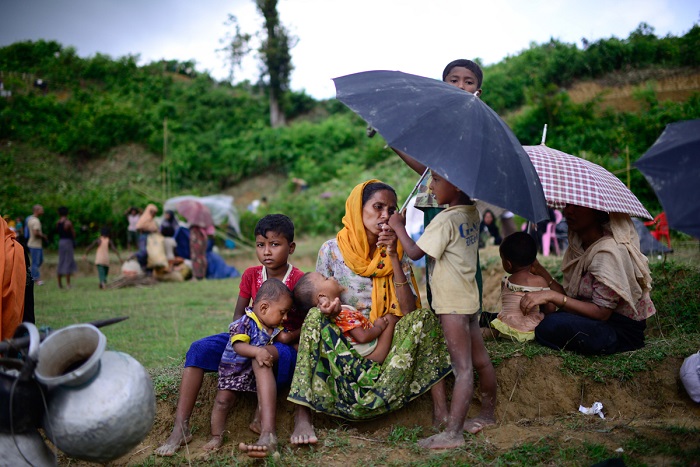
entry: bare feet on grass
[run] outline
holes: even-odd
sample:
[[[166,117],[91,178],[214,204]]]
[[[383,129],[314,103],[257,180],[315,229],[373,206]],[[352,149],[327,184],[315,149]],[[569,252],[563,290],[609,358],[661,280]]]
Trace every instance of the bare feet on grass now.
[[[294,419],[294,430],[290,437],[290,443],[296,446],[316,444],[318,440],[311,421],[311,413],[309,408],[300,405],[296,407]]]
[[[297,446],[304,445],[308,445],[315,444],[319,441],[315,433],[313,425],[309,422],[296,422],[294,430],[290,437],[290,443]]]
[[[437,450],[444,449],[453,449],[466,445],[462,433],[442,432],[432,436],[418,441],[418,445],[426,449],[433,449]]]
[[[190,442],[192,438],[192,434],[188,430],[182,431],[175,428],[165,443],[159,447],[154,451],[156,455],[164,457],[171,457],[177,452],[182,445]]]
[[[274,455],[277,451],[277,438],[273,433],[262,434],[256,443],[251,444],[241,443],[239,445],[239,450],[246,453],[250,458],[263,458],[269,455]]]
[[[466,431],[472,434],[476,434],[480,432],[483,428],[495,425],[496,423],[495,419],[483,417],[474,418],[465,420],[463,427],[464,431]]]
[[[211,452],[216,451],[222,446],[223,441],[223,437],[220,435],[217,436],[215,435],[211,437],[211,439],[201,448],[205,451]]]

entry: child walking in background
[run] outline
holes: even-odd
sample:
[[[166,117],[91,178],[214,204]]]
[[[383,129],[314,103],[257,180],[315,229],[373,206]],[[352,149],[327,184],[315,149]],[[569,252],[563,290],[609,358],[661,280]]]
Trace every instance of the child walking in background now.
[[[360,312],[350,305],[341,305],[340,296],[345,289],[334,277],[327,277],[317,272],[308,272],[300,279],[294,290],[295,307],[307,314],[309,309],[317,307],[328,316],[335,316],[334,321],[357,352],[363,357],[382,364],[391,348],[394,328],[398,319],[395,315],[389,314],[375,320],[374,324]]]
[[[543,312],[538,309],[534,309],[525,314],[521,311],[520,301],[527,292],[550,290],[546,280],[541,276],[533,274],[529,271],[536,261],[537,245],[533,237],[524,232],[516,232],[505,238],[499,248],[500,255],[504,270],[511,275],[503,278],[501,296],[501,310],[496,318],[491,322],[491,326],[494,330],[494,334],[524,342],[534,340],[534,329],[544,317]],[[555,306],[552,302],[545,305],[545,312],[555,311]]]
[[[295,233],[294,225],[290,218],[282,214],[269,214],[260,219],[254,230],[257,257],[261,265],[247,268],[241,277],[240,290],[233,317],[233,322],[244,316],[245,310],[256,297],[259,290],[263,283],[270,278],[280,279],[291,291],[304,273],[288,262],[295,249],[294,237]],[[186,355],[175,416],[173,429],[167,441],[155,450],[155,454],[161,456],[173,456],[180,447],[191,440],[192,436],[189,427],[189,420],[195,405],[205,372],[217,371],[229,338],[229,333],[222,333],[200,339],[192,343]],[[290,385],[296,362],[296,347],[305,315],[294,308],[283,322],[284,330],[278,334],[273,344],[277,351],[276,380],[279,387]],[[262,437],[257,443],[248,445],[243,450],[253,457],[267,450],[267,440]],[[249,428],[256,433],[261,433],[259,410]]]
[[[476,206],[466,194],[433,171],[430,189],[439,205],[449,206],[437,214],[416,244],[405,231],[405,219],[401,213],[394,213],[387,223],[396,233],[410,259],[417,259],[427,254],[434,260],[434,266],[430,271],[428,280],[432,290],[432,307],[440,319],[451,360],[455,381],[446,425],[443,432],[419,441],[420,446],[431,449],[450,449],[465,445],[463,434],[466,418],[474,391],[474,368],[481,375],[495,378],[495,372],[484,344],[478,322],[478,313],[480,309],[480,300],[476,277],[480,219]],[[493,414],[491,419],[475,420],[480,424],[479,430],[485,425],[494,423]]]
[[[257,392],[258,400],[261,416],[261,432],[257,445],[267,449],[251,450],[246,443],[240,443],[239,448],[253,457],[263,457],[276,451],[277,441],[275,429],[277,388],[273,367],[278,352],[272,344],[274,339],[283,329],[282,322],[293,306],[292,293],[282,281],[272,278],[264,282],[258,291],[252,307],[245,310],[245,315],[229,325],[230,338],[227,344],[219,366],[218,390],[214,403],[211,418],[211,438],[202,449],[209,451],[216,450],[221,447],[227,417],[236,400],[237,392]]]
[[[83,257],[87,260],[87,255],[93,248],[97,247],[95,258],[95,265],[97,266],[99,281],[99,288],[103,289],[107,286],[107,281],[110,265],[109,249],[115,252],[121,264],[122,260],[120,254],[110,236],[110,229],[107,227],[102,227],[100,237],[90,244],[86,249]]]

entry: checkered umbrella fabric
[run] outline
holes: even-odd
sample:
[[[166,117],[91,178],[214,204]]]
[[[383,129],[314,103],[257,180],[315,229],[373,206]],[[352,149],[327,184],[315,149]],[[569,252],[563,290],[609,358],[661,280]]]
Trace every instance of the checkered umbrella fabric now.
[[[548,205],[554,208],[562,208],[567,204],[573,204],[607,212],[629,213],[631,216],[652,219],[650,214],[632,192],[614,175],[603,167],[575,156],[548,147],[544,145],[523,147],[529,156],[540,179]]]

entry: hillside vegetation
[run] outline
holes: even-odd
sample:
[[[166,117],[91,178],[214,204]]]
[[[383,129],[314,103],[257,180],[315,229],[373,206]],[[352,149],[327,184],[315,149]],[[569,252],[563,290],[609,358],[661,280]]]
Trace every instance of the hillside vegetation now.
[[[233,85],[217,82],[188,63],[166,61],[137,66],[137,56],[114,58],[100,54],[86,59],[78,57],[74,48],[54,42],[18,42],[0,49],[0,77],[11,96],[0,100],[0,162],[7,176],[0,188],[0,213],[25,217],[37,201],[46,207],[45,223],[53,224],[57,206],[68,206],[76,223],[85,226],[81,243],[103,224],[112,224],[119,236],[124,228],[123,214],[127,207],[186,193],[203,195],[234,190],[239,183],[260,174],[274,174],[287,181],[296,176],[307,181],[311,188],[295,195],[291,180],[273,193],[261,187],[259,195],[268,197],[270,210],[290,213],[301,233],[328,234],[337,230],[347,189],[364,178],[377,177],[395,185],[400,194],[408,194],[416,178],[386,147],[381,138],[366,138],[364,122],[336,100],[317,101],[303,93],[289,93],[282,104],[290,125],[272,130],[268,123],[268,104],[264,88],[248,82]],[[483,100],[503,116],[523,144],[539,144],[544,124],[548,125],[547,145],[603,165],[627,182],[626,167],[643,154],[669,122],[700,117],[700,96],[697,84],[700,70],[700,26],[696,25],[682,37],[657,37],[650,26],[642,24],[625,39],[609,38],[587,44],[582,48],[555,40],[536,45],[485,69]],[[637,170],[630,171],[630,187],[652,213],[661,210],[654,193]],[[659,89],[661,78],[684,76],[691,86],[672,95]],[[255,219],[243,212],[244,236],[248,236]],[[624,88],[627,95],[615,102],[608,97]]]

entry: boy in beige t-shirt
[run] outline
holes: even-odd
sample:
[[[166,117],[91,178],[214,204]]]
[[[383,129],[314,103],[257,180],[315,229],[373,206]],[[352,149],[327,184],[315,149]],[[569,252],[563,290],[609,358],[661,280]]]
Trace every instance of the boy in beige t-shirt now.
[[[418,442],[423,447],[433,449],[450,449],[465,445],[463,434],[465,421],[473,393],[473,370],[477,371],[482,379],[484,375],[495,378],[495,371],[486,350],[478,323],[478,313],[480,308],[476,274],[480,219],[478,211],[468,195],[434,172],[430,188],[438,204],[448,205],[446,209],[437,214],[416,244],[408,235],[404,227],[405,220],[400,213],[396,213],[387,221],[395,232],[409,257],[414,260],[427,254],[436,261],[428,280],[432,290],[432,307],[439,316],[450,356],[455,380],[449,413],[444,431]],[[481,424],[491,424],[494,420],[480,420]]]

